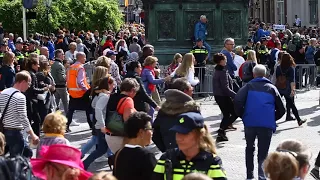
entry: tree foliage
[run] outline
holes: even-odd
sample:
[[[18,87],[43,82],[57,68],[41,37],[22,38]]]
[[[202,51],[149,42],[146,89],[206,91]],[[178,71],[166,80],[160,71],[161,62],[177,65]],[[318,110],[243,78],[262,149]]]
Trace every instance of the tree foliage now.
[[[45,32],[43,33],[53,32],[60,28],[83,30],[106,30],[110,29],[114,30],[118,30],[123,23],[123,17],[118,8],[118,0],[53,0],[52,5],[48,10],[43,2],[47,0],[39,0],[36,8],[29,10],[37,13],[37,19],[32,20],[28,20],[28,28],[29,32]],[[0,22],[2,22],[6,31],[22,34],[22,0],[0,0]],[[47,12],[49,12],[49,16],[47,16]]]

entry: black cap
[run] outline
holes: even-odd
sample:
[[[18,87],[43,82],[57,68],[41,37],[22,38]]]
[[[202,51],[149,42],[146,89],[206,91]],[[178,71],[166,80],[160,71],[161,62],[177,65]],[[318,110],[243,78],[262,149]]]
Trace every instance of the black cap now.
[[[180,114],[178,117],[178,123],[171,128],[170,131],[174,131],[183,134],[187,134],[193,130],[196,129],[205,127],[204,126],[204,120],[203,116],[199,113],[193,112],[188,112],[186,113]]]
[[[253,43],[253,39],[250,38],[246,41],[249,42]]]

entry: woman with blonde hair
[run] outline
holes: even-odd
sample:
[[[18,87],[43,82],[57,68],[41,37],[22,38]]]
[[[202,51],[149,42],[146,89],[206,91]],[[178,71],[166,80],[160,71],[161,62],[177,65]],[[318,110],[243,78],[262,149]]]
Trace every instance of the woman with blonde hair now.
[[[152,180],[164,180],[166,175],[165,169],[165,163],[167,159],[171,159],[172,165],[173,179],[181,179],[189,173],[194,171],[204,173],[212,179],[217,179],[222,180],[227,179],[225,170],[223,169],[222,164],[221,158],[217,154],[216,149],[214,141],[209,132],[207,127],[204,123],[204,119],[200,113],[192,112],[188,112],[179,115],[178,118],[178,123],[169,130],[176,132],[176,140],[178,147],[177,149],[168,150],[165,154],[162,155],[155,168]]]
[[[301,180],[305,179],[308,173],[310,165],[311,153],[309,149],[306,145],[299,141],[294,139],[288,139],[281,142],[278,146],[275,152],[269,154],[264,163],[264,170],[268,177],[272,180]]]
[[[109,72],[110,71],[111,59],[105,56],[102,56],[98,57],[98,58],[95,64],[96,67],[101,66],[108,68]]]
[[[3,57],[2,65],[1,70],[0,88],[0,91],[4,90],[5,88],[9,88],[13,86],[15,81],[15,75],[16,73],[14,68],[15,54],[11,52],[6,52]]]
[[[40,142],[37,148],[36,155],[37,158],[41,157],[40,156],[39,151],[41,150],[42,146],[49,146],[55,144],[63,144],[70,145],[70,143],[64,136],[64,135],[66,131],[66,126],[67,120],[65,116],[59,111],[56,112],[52,113],[51,113],[46,116],[42,126],[42,129],[44,133],[44,135],[40,140]]]
[[[196,86],[198,83],[199,85],[199,79],[195,78],[194,76],[195,72],[194,65],[195,59],[193,54],[192,53],[188,53],[183,56],[183,58],[182,63],[179,65],[171,75],[171,77],[186,77],[191,85],[194,86]]]
[[[169,75],[173,73],[175,69],[179,66],[182,61],[183,56],[179,53],[176,53],[174,56],[172,63],[168,66],[167,73],[165,74]]]
[[[257,59],[256,52],[253,50],[249,50],[247,55],[247,59],[245,63],[242,64],[239,69],[239,76],[242,80],[243,84],[243,86],[247,83],[253,79],[254,79],[253,74],[253,69],[258,63],[257,64]]]
[[[172,77],[168,76],[165,78],[156,79],[156,72],[155,68],[157,64],[158,60],[157,58],[152,56],[148,56],[144,61],[144,68],[142,71],[141,75],[141,79],[143,82],[143,83],[148,95],[151,96],[153,95],[151,94],[158,94],[158,89],[157,91],[156,85],[162,84],[165,82],[170,80],[171,78]],[[152,118],[154,113],[154,108],[150,106],[149,114]],[[154,100],[157,102],[156,98],[153,97],[153,101]]]
[[[71,42],[69,45],[69,49],[65,54],[65,59],[69,61],[71,63],[75,62],[76,58],[75,58],[77,53],[79,52],[75,50],[78,48],[77,47],[77,43],[75,42]]]
[[[99,67],[96,67],[94,72],[93,75],[91,83],[91,87],[93,87],[92,90],[91,95],[93,95],[95,91],[95,88],[98,87],[102,79],[108,75],[108,69],[106,67],[102,66],[97,66]]]

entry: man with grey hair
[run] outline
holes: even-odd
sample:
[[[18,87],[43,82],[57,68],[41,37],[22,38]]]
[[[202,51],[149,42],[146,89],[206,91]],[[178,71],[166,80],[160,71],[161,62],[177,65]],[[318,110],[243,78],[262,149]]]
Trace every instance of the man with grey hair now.
[[[69,67],[67,74],[67,86],[70,100],[69,103],[69,107],[67,115],[68,120],[67,125],[67,132],[71,132],[69,127],[72,121],[73,114],[75,110],[82,110],[86,111],[87,121],[88,124],[91,129],[92,127],[92,122],[90,118],[91,109],[90,100],[89,95],[90,97],[90,90],[89,92],[90,86],[88,82],[87,83],[86,72],[83,66],[86,60],[86,54],[83,52],[78,52],[76,55],[76,60],[77,60],[74,64]]]
[[[265,77],[267,72],[265,65],[256,65],[253,69],[253,73],[254,79],[249,82],[240,89],[236,95],[234,101],[235,111],[238,116],[242,118],[245,127],[244,132],[245,132],[246,146],[246,157],[247,179],[254,179],[254,160],[255,142],[256,136],[258,139],[258,173],[259,179],[266,179],[263,169],[262,165],[264,161],[268,154],[269,149],[272,135],[275,131],[277,126],[276,121],[282,117],[285,113],[285,108],[281,99],[281,97],[276,87]]]
[[[203,44],[208,52],[208,56],[207,59],[210,60],[211,58],[211,46],[205,41],[208,34],[207,29],[207,19],[205,15],[201,15],[200,18],[200,20],[195,24],[194,35],[195,41],[199,40],[198,39],[202,40]]]
[[[49,59],[49,49],[46,47],[44,46],[40,48],[40,55],[44,55],[45,57]]]
[[[234,39],[230,38],[226,38],[224,41],[224,49],[220,52],[223,54],[227,57],[227,69],[231,77],[234,79],[235,75],[234,71],[238,70],[237,69],[237,67],[234,62],[235,54],[236,53],[232,52],[235,44]]]
[[[12,52],[14,52],[16,48],[14,42],[14,34],[13,33],[9,33],[9,36],[8,45]]]

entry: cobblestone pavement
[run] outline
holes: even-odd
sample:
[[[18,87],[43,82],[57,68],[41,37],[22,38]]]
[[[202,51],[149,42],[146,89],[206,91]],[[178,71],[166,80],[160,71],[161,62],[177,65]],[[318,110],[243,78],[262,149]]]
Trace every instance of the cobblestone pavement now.
[[[284,139],[293,138],[301,140],[309,146],[312,152],[313,156],[310,163],[313,165],[315,159],[320,149],[320,143],[319,139],[320,127],[319,129],[320,121],[319,90],[312,90],[305,92],[302,91],[297,94],[296,103],[300,116],[307,119],[307,123],[300,127],[298,125],[296,121],[285,122],[283,118],[277,122],[279,126],[276,132],[273,136],[271,144],[270,151],[274,151],[277,145]],[[246,178],[245,157],[245,150],[244,129],[243,124],[239,118],[234,125],[239,129],[227,133],[229,140],[229,142],[217,144],[218,152],[219,156],[221,156],[224,166],[228,174],[228,179],[233,180],[240,180]],[[81,125],[71,127],[72,132],[65,135],[68,138],[74,146],[79,148],[88,141],[91,135],[91,132],[86,122],[85,113],[80,111],[75,113],[74,118],[76,121],[81,123]],[[216,132],[219,126],[221,119],[221,111],[214,101],[208,98],[199,100],[198,101],[201,105],[201,109],[203,114],[206,119],[206,123],[210,129],[211,134],[216,137]],[[110,170],[105,159],[105,161],[99,162],[95,162],[90,166],[89,170],[92,171]],[[161,154],[160,153],[156,153],[158,158]],[[254,171],[257,177],[257,170]],[[313,178],[307,177],[307,180]]]

